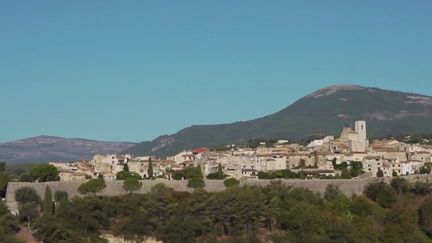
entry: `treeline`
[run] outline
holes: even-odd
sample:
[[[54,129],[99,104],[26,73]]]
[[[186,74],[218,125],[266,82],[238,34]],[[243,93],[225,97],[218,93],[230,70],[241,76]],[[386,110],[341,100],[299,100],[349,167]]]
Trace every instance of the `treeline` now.
[[[244,148],[255,148],[262,146],[263,142],[265,145],[265,147],[270,147],[268,148],[275,146],[279,140],[287,140],[287,138],[258,138],[256,139],[251,139],[241,144],[236,144],[235,147]],[[227,145],[223,144],[224,145],[219,145],[214,147],[212,150],[217,151],[228,151],[232,149],[232,144]]]
[[[303,170],[301,169],[296,172],[288,169],[267,172],[259,171],[257,175],[259,179],[305,179],[309,177],[317,178],[322,179],[351,179],[360,175],[364,173],[361,162],[353,161],[348,166],[347,162],[343,162],[338,165],[334,162],[334,168],[341,171],[341,174],[331,175],[321,175],[318,173],[314,173],[314,171]]]
[[[404,134],[406,135],[392,136],[385,137],[385,139],[395,139],[399,141],[411,144],[415,144],[419,143],[426,144],[432,144],[432,134]],[[375,139],[383,139],[381,138],[372,138]]]
[[[7,167],[5,162],[0,161],[0,197],[5,197],[6,192],[8,183],[12,181],[29,182],[37,182],[58,181],[60,180],[59,173],[56,167],[52,165],[46,164],[19,165],[8,165]]]
[[[100,237],[101,232],[107,232],[126,239],[140,241],[150,235],[165,242],[343,242],[432,242],[432,185],[428,183],[410,183],[402,178],[394,178],[390,184],[380,182],[371,184],[366,187],[363,196],[348,197],[341,193],[337,187],[329,185],[323,196],[305,189],[284,186],[280,181],[275,181],[265,187],[231,185],[225,191],[210,193],[198,188],[192,193],[176,191],[161,184],[156,185],[149,193],[114,197],[99,197],[91,193],[84,197],[67,200],[67,196],[62,193],[53,197],[48,187],[43,200],[39,199],[33,189],[20,189],[16,196],[20,206],[19,222],[31,224],[37,238],[46,242],[105,242]],[[31,204],[33,208],[42,208],[29,216],[25,214],[28,207],[22,207],[26,204]]]

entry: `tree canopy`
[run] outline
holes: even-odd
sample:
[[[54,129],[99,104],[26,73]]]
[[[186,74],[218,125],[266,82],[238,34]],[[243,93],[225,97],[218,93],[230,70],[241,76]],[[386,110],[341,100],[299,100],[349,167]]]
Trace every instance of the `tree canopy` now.
[[[130,172],[127,170],[123,170],[119,172],[116,175],[116,179],[119,180],[126,180],[128,178],[134,178],[138,180],[142,179],[141,178],[141,177],[138,173],[134,172]]]
[[[20,222],[27,222],[28,225],[31,225],[34,220],[39,217],[39,209],[41,200],[35,189],[34,189],[30,187],[21,187],[15,191],[15,199],[18,203],[19,219]]]
[[[29,172],[29,176],[33,179],[33,181],[43,182],[52,181],[58,181],[60,180],[59,173],[56,167],[52,165],[48,164],[39,164],[32,167]]]
[[[240,183],[241,182],[234,178],[229,178],[225,180],[224,181],[224,185],[227,187],[236,186],[234,185],[239,185]]]
[[[205,187],[205,183],[203,179],[201,178],[190,178],[188,181],[188,182],[187,186],[191,188],[197,189],[199,188],[203,188]]]
[[[379,182],[381,183],[374,183],[370,184],[366,187],[364,191],[365,195],[371,199],[376,202],[381,206],[385,208],[388,208],[392,206],[396,201],[396,194],[394,190],[393,190],[391,186],[383,182]]]
[[[142,182],[135,178],[129,177],[130,178],[125,178],[127,179],[123,182],[123,186],[124,190],[132,195],[135,192],[140,190],[142,186]]]
[[[41,200],[35,189],[30,187],[21,187],[15,191],[15,199],[18,203],[22,204],[30,202],[40,203],[41,201]]]
[[[399,195],[402,194],[404,194],[410,191],[411,189],[410,183],[404,178],[400,177],[396,177],[392,179],[390,185]]]
[[[81,194],[90,194],[94,196],[99,192],[103,190],[106,186],[105,182],[103,179],[97,178],[99,179],[92,179],[88,181],[83,183],[79,186],[78,191]]]

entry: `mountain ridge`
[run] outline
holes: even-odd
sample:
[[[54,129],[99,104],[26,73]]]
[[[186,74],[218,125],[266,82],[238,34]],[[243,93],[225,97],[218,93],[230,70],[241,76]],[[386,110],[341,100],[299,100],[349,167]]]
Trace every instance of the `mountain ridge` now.
[[[250,139],[259,138],[278,138],[301,139],[316,135],[338,134],[343,126],[352,123],[356,120],[367,120],[369,125],[369,135],[378,136],[399,135],[405,133],[428,133],[432,132],[432,105],[432,97],[426,95],[387,90],[374,87],[365,87],[357,85],[344,84],[342,85],[334,85],[323,88],[303,97],[280,111],[255,119],[224,124],[202,125],[193,125],[183,129],[172,135],[163,135],[151,141],[145,141],[125,151],[137,155],[151,154],[156,155],[167,155],[176,153],[184,149],[189,149],[194,147],[205,146],[211,147],[225,144],[245,142]]]
[[[20,142],[28,140],[47,139],[66,139],[79,140],[95,142],[106,142],[111,143],[109,142],[118,143],[134,143],[136,142],[120,141],[108,141],[96,139],[92,139],[75,137],[65,137],[50,135],[46,135],[42,134],[44,135],[40,135],[24,138],[11,141],[1,142],[0,141],[0,145],[2,144],[9,143],[13,143]]]
[[[0,143],[0,160],[10,163],[24,163],[43,162],[60,161],[67,162],[79,160],[89,160],[94,154],[101,153],[117,153],[127,149],[135,145],[137,143],[125,142],[117,142],[101,141],[79,138],[64,138],[55,136],[41,135],[39,136],[31,137],[13,141],[2,143]]]
[[[10,142],[0,143],[0,159],[11,163],[26,162],[69,161],[89,159],[96,153],[130,153],[136,156],[143,155],[157,155],[162,156],[171,155],[186,149],[203,146],[212,147],[235,143],[243,143],[251,139],[281,138],[298,140],[305,139],[311,136],[338,135],[344,125],[350,125],[356,120],[366,120],[368,124],[368,134],[372,137],[407,134],[432,133],[432,96],[388,90],[378,88],[344,84],[326,87],[318,90],[299,99],[288,106],[272,114],[254,119],[222,124],[200,125],[194,125],[184,128],[173,134],[160,136],[153,140],[139,143],[123,142],[110,142],[79,138],[67,138],[45,135],[22,139]]]

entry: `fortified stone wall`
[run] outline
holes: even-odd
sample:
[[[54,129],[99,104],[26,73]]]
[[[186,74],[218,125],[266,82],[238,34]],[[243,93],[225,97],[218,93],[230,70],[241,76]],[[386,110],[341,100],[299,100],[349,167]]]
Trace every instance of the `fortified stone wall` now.
[[[303,188],[323,194],[327,186],[331,184],[338,186],[341,191],[348,196],[352,196],[354,194],[361,195],[366,185],[371,182],[375,182],[381,180],[376,178],[371,178],[367,179],[333,180],[297,180],[293,179],[280,181],[285,185],[295,188]],[[70,199],[76,196],[81,196],[77,191],[78,187],[83,181],[75,181],[73,182],[50,182],[36,183],[14,182],[9,183],[8,186],[6,196],[6,204],[12,213],[17,213],[17,204],[15,200],[15,191],[20,188],[25,186],[34,188],[41,198],[43,199],[46,187],[49,186],[54,196],[56,191],[67,191]],[[138,193],[148,193],[152,187],[159,183],[165,184],[166,186],[178,191],[188,191],[192,193],[193,189],[187,187],[187,181],[168,180],[162,179],[158,179],[154,180],[144,180],[142,188]],[[108,196],[113,196],[124,195],[128,194],[123,190],[123,181],[106,181],[107,187],[100,193],[97,195]],[[222,180],[205,180],[205,190],[209,192],[215,192],[224,190],[225,188]],[[412,182],[418,181],[432,182],[432,175],[414,175],[403,177]],[[264,187],[269,184],[272,180],[258,180],[256,181],[242,181],[240,185],[252,185]],[[391,179],[384,179],[388,182]]]

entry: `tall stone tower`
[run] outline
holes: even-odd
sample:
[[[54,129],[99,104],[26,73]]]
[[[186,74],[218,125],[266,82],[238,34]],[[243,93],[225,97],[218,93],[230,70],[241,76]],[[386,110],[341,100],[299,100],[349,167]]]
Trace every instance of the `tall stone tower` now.
[[[359,140],[366,140],[367,138],[367,132],[366,125],[366,121],[356,121],[355,124],[355,130],[358,134],[359,136]]]
[[[357,140],[358,138],[358,149],[362,152],[366,151],[366,149],[369,145],[367,137],[367,134],[366,121],[356,121],[355,124],[355,131],[358,135]]]

